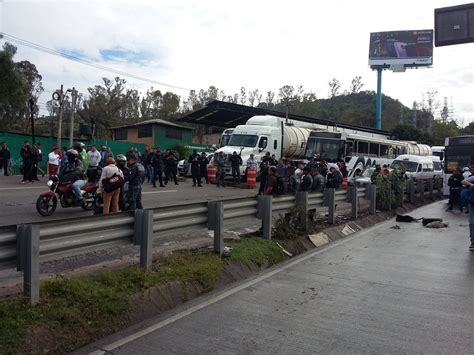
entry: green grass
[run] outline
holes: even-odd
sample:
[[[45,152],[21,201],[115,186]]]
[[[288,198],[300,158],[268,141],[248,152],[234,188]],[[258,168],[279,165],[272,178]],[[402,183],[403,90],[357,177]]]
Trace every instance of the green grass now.
[[[151,272],[147,272],[137,267],[108,271],[100,274],[71,278],[58,277],[47,281],[43,281],[40,292],[41,302],[35,306],[30,306],[25,298],[18,297],[0,301],[0,353],[16,353],[25,351],[63,353],[74,350],[94,340],[116,331],[128,321],[129,303],[130,297],[150,287],[176,281],[181,282],[185,290],[188,283],[199,283],[205,293],[214,288],[226,263],[216,255],[205,251],[187,251],[175,253],[166,258],[155,261]],[[274,242],[260,238],[245,238],[240,241],[231,243],[233,250],[229,260],[246,264],[271,265],[286,259],[283,253]],[[36,338],[50,337],[49,344],[54,343],[54,348],[46,349],[34,344],[25,344],[31,331],[41,333]]]
[[[231,243],[230,245],[233,249],[230,255],[230,260],[249,265],[250,264],[256,264],[260,266],[269,266],[280,262],[286,259],[286,257],[274,241],[252,236],[251,238],[244,238],[239,241]]]

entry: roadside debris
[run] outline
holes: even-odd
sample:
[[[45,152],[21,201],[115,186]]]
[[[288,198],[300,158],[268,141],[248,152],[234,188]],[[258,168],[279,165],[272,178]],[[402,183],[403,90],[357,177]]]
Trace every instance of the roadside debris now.
[[[394,229],[398,230],[401,229],[399,225],[393,225],[395,226],[390,227],[390,229]]]
[[[430,223],[428,223],[425,225],[424,226],[428,228],[444,228],[448,227],[449,223],[447,222],[438,221],[434,221]]]
[[[286,250],[280,243],[276,242],[275,242],[277,245],[287,256],[292,257],[293,255],[293,254]]]
[[[226,246],[223,249],[223,256],[230,256],[231,252],[233,249],[233,248]]]

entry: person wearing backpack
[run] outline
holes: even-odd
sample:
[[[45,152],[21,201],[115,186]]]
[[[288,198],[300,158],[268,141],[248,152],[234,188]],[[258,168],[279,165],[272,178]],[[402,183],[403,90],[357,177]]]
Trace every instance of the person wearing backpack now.
[[[106,161],[106,165],[103,169],[99,182],[99,190],[102,194],[103,204],[103,214],[109,214],[110,210],[113,212],[119,212],[119,203],[120,189],[124,184],[124,176],[120,169],[116,165],[115,161],[112,157],[108,157]]]
[[[469,209],[469,218],[470,240],[470,245],[469,250],[474,252],[474,176],[472,176],[462,181],[462,186],[463,184],[465,190],[461,193],[461,199],[468,203]],[[471,165],[471,172],[474,171],[474,165]]]
[[[146,176],[146,172],[144,166],[138,162],[138,159],[136,155],[133,154],[128,157],[128,167],[129,171],[128,178],[130,194],[130,205],[129,209],[132,210],[139,209],[143,209],[142,200],[142,185],[145,180]]]

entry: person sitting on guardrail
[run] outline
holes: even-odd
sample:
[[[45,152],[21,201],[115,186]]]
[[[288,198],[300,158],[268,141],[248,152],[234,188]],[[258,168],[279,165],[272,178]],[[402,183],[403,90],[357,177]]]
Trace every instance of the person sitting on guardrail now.
[[[311,191],[313,180],[311,174],[311,169],[307,166],[305,166],[300,173],[301,178],[301,182],[299,186],[299,191]]]
[[[276,193],[277,187],[277,182],[276,173],[277,171],[275,166],[271,166],[267,168],[268,172],[266,181],[265,186],[264,195],[271,195],[275,193]]]
[[[334,166],[330,167],[329,171],[326,177],[326,187],[328,188],[332,188],[337,189],[341,187],[342,181],[343,180],[342,175],[339,170],[338,171]]]
[[[325,183],[324,178],[320,173],[319,169],[312,169],[311,173],[313,180],[311,188],[312,193],[313,192],[322,192],[324,188]]]

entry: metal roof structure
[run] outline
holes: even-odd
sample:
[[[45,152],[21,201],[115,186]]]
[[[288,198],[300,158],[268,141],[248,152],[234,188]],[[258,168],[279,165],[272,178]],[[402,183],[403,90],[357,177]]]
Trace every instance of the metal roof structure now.
[[[283,112],[275,111],[263,108],[241,105],[217,100],[213,100],[207,104],[204,108],[200,109],[180,118],[179,121],[183,122],[228,128],[232,128],[246,123],[249,118],[259,115],[269,115],[286,118],[286,114]],[[325,125],[332,127],[338,127],[385,135],[389,135],[388,131],[342,123],[306,116],[293,114],[289,114],[288,118],[292,120]]]
[[[134,127],[145,125],[154,124],[169,126],[185,129],[192,130],[192,128],[173,123],[162,119],[149,119],[151,120],[142,121],[137,123],[120,126],[113,127],[110,129],[118,129]]]

